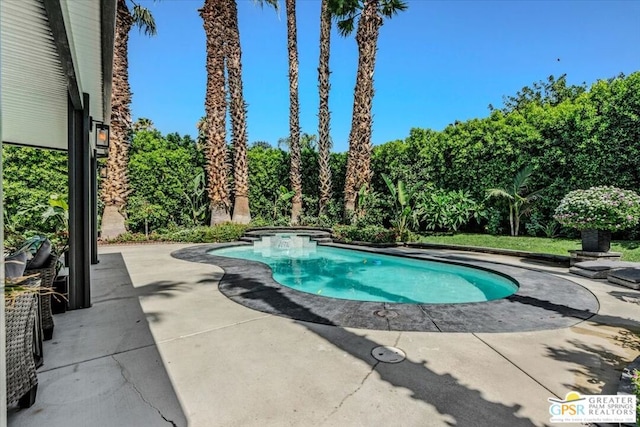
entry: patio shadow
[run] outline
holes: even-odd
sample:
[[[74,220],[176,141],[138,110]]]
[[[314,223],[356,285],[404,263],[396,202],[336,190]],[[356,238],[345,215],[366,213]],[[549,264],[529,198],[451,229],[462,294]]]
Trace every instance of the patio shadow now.
[[[265,293],[253,291],[263,285],[258,281],[240,273],[224,274],[224,283],[233,283],[233,289],[247,299],[253,299],[260,305],[266,304],[276,311],[281,307],[293,307],[307,318],[316,318],[312,323],[297,321],[297,323],[344,351],[370,365],[372,372],[376,372],[380,378],[395,387],[407,389],[412,393],[412,398],[426,403],[434,407],[443,417],[445,424],[453,426],[476,425],[509,426],[531,426],[535,425],[530,419],[518,416],[517,412],[521,409],[520,405],[509,406],[484,399],[481,391],[468,388],[451,374],[439,374],[430,369],[427,361],[413,361],[409,359],[394,365],[380,363],[368,354],[363,354],[362,348],[374,348],[383,344],[342,328],[327,328],[322,325],[332,325],[331,321],[315,314],[312,310],[296,303],[279,291],[270,291],[268,299],[263,299]],[[330,418],[339,411],[340,403],[324,422],[331,424]],[[364,384],[352,384],[357,390]],[[343,402],[351,396],[353,392],[346,395]]]
[[[44,343],[44,365],[38,372],[39,385],[36,403],[29,409],[8,408],[8,423],[9,427],[54,426],[76,427],[147,426],[156,425],[187,426],[188,422],[164,365],[138,298],[143,295],[158,295],[167,299],[182,286],[178,282],[159,282],[137,289],[133,287],[121,253],[100,254],[100,262],[92,271],[93,306],[89,309],[69,311],[54,318],[56,324],[53,339]]]

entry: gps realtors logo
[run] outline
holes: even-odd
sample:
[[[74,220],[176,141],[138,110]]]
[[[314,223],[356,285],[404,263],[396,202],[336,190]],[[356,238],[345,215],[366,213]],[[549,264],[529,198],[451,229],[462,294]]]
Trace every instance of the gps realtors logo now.
[[[549,422],[556,423],[580,423],[593,422],[616,423],[626,422],[633,423],[636,421],[636,397],[631,395],[588,395],[582,396],[576,392],[569,392],[563,400],[552,398],[547,398],[551,404],[549,410],[551,417]]]

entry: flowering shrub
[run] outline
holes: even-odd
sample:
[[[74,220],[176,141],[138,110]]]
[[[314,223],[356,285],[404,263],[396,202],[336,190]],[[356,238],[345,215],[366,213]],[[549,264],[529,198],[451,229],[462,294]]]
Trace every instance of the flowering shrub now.
[[[560,224],[580,230],[590,229],[616,231],[626,229],[637,225],[640,220],[640,196],[632,190],[625,190],[610,186],[591,187],[586,190],[578,190],[570,192],[564,197],[555,211],[554,217]]]

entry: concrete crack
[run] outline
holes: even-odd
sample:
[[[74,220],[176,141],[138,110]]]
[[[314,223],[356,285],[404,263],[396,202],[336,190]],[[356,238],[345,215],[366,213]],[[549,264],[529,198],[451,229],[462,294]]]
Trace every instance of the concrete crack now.
[[[367,374],[355,390],[345,396],[341,401],[327,417],[323,421],[323,423],[327,422],[333,415],[335,415],[347,400],[358,392],[363,386],[366,381],[371,375],[373,373],[380,362],[378,360],[371,368]]]
[[[555,393],[553,391],[531,375],[509,358],[503,354],[484,340],[474,333],[472,333],[473,336],[489,348],[496,353],[521,372],[558,399],[563,399]]]
[[[419,308],[425,315],[429,320],[435,327],[438,331],[438,332],[442,332],[438,325],[433,319],[422,305],[418,305]]]
[[[137,387],[125,374],[125,368],[114,356],[110,356],[117,364],[120,370],[121,375],[126,383],[130,384],[133,389],[143,402],[145,402],[148,406],[156,411],[164,421],[170,424],[174,427],[178,427],[175,422],[166,418],[159,409],[146,399]]]
[[[399,342],[402,335],[402,330],[398,335],[394,344],[394,347],[397,347]]]

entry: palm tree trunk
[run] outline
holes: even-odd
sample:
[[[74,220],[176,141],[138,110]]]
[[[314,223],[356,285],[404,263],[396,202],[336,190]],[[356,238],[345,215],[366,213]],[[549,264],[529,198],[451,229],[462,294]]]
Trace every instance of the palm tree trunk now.
[[[511,236],[515,236],[514,231],[515,230],[514,223],[514,210],[513,205],[510,205],[510,230]]]
[[[291,187],[294,194],[292,200],[291,225],[298,225],[302,211],[301,157],[300,140],[299,115],[298,84],[298,71],[299,65],[298,61],[297,38],[295,0],[286,0],[287,30],[289,72],[290,106],[290,115],[289,119],[290,131],[290,155],[291,159],[290,174]]]
[[[131,113],[130,109],[131,93],[128,78],[128,46],[129,32],[133,24],[133,19],[127,7],[125,0],[117,0],[116,27],[114,44],[113,75],[111,102],[110,142],[106,168],[106,176],[102,183],[101,194],[105,209],[102,219],[101,238],[114,238],[125,232],[125,219],[121,211],[125,204],[129,192],[127,170],[129,141],[131,126]]]
[[[328,0],[321,0],[320,51],[318,74],[319,84],[319,127],[318,131],[319,137],[319,177],[320,185],[319,208],[319,215],[323,215],[327,204],[331,198],[331,179],[330,158],[331,142],[329,133],[330,131],[330,122],[329,99],[330,84],[329,80],[330,72],[329,66],[330,52],[331,16],[328,7]]]
[[[237,7],[235,0],[226,0],[227,14],[226,62],[230,97],[231,134],[234,151],[234,197],[233,222],[247,224],[251,221],[248,196],[249,189],[248,180],[247,147],[246,106],[243,96],[241,47],[239,33]]]
[[[378,13],[378,0],[366,0],[359,22],[356,37],[359,53],[358,68],[354,93],[354,103],[351,130],[349,138],[349,149],[345,182],[345,211],[347,218],[351,217],[356,207],[357,192],[364,186],[368,188],[371,180],[370,160],[371,156],[372,106],[374,93],[373,78],[374,73],[379,29],[382,24],[382,19]]]
[[[206,35],[207,61],[207,81],[205,105],[206,119],[206,141],[205,145],[206,167],[211,213],[211,225],[230,221],[228,184],[226,158],[227,154],[225,122],[226,112],[224,61],[225,56],[224,43],[226,31],[226,13],[225,0],[205,0],[205,4],[200,11]]]

